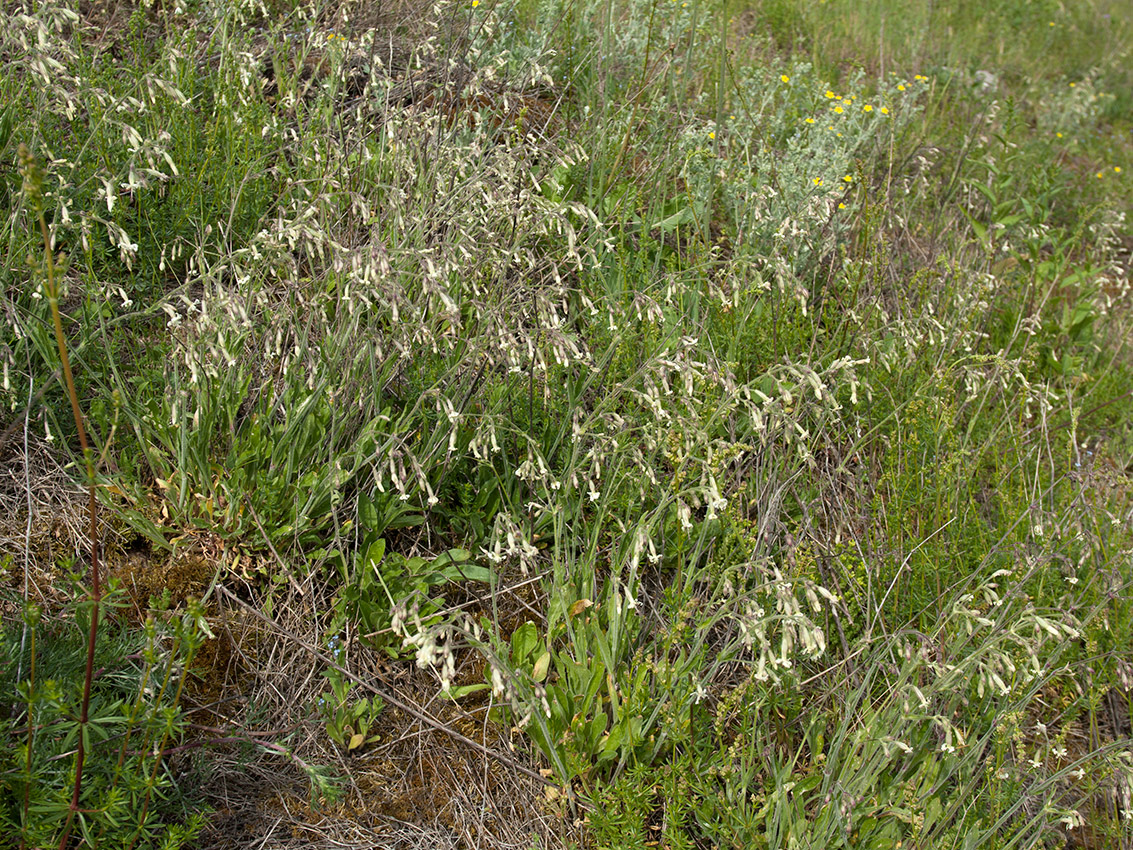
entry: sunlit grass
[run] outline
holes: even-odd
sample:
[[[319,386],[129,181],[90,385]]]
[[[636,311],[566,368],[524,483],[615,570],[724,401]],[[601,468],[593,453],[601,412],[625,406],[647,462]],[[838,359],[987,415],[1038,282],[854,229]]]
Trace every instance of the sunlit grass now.
[[[748,10],[725,2],[442,3],[387,21],[344,8],[140,10],[96,39],[92,24],[61,5],[6,11],[0,54],[12,59],[0,86],[0,153],[26,143],[46,163],[47,215],[68,292],[61,301],[99,457],[98,492],[124,547],[172,558],[188,544],[209,551],[219,588],[234,588],[270,618],[302,605],[310,631],[283,654],[308,666],[279,700],[272,729],[304,728],[303,744],[276,743],[300,768],[381,748],[386,698],[367,692],[360,656],[435,673],[437,691],[513,741],[562,791],[548,798],[602,846],[1046,846],[1090,824],[1099,842],[1130,841],[1121,813],[1132,787],[1120,709],[1129,694],[1130,415],[1128,204],[1127,24],[1116,5],[1000,3],[987,15],[968,4],[764,0]],[[73,462],[44,303],[22,258],[34,245],[26,197],[11,179],[3,192],[3,404],[27,446]],[[18,831],[20,803],[4,788],[2,821]],[[133,56],[129,72],[106,56]]]

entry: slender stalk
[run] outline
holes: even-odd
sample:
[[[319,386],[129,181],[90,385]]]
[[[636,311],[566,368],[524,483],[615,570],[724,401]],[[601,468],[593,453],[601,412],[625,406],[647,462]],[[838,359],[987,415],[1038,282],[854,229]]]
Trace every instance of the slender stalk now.
[[[28,688],[27,749],[25,760],[25,783],[23,809],[23,823],[25,828],[29,821],[30,813],[30,798],[32,783],[32,760],[35,726],[33,715],[36,677],[36,623],[29,629],[30,657],[29,684]],[[26,843],[22,835],[20,844],[21,850],[26,847]]]
[[[91,609],[83,690],[79,722],[81,727],[76,755],[74,785],[68,815],[58,843],[59,850],[65,850],[79,805],[86,752],[86,729],[89,719],[89,708],[102,592],[100,575],[94,457],[89,445],[68,354],[59,305],[60,288],[58,284],[54,252],[42,205],[42,178],[33,156],[25,145],[20,145],[19,155],[24,177],[24,188],[36,215],[44,247],[44,290],[51,310],[56,341],[64,379],[76,426],[87,474],[91,577],[90,590]]]

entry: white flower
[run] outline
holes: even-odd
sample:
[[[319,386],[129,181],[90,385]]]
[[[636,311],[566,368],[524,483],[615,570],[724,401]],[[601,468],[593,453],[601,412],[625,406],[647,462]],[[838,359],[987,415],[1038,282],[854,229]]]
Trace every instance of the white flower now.
[[[1065,825],[1068,829],[1074,829],[1083,825],[1084,822],[1080,814],[1075,810],[1071,810],[1067,815],[1061,818],[1060,822]]]

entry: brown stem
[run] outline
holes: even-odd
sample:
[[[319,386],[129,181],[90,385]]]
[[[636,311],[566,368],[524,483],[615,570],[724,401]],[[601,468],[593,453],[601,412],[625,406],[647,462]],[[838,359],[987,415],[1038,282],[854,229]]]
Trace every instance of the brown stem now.
[[[88,442],[69,359],[60,311],[54,254],[49,233],[42,210],[38,216],[41,235],[43,239],[47,279],[46,290],[52,314],[57,347],[60,355],[62,370],[76,425],[88,477],[88,502],[91,574],[90,594],[91,608],[83,691],[79,722],[81,729],[77,744],[75,778],[69,811],[58,845],[58,850],[66,850],[75,816],[79,809],[86,750],[84,732],[88,724],[90,697],[94,666],[94,658],[102,592],[100,579],[94,461]]]

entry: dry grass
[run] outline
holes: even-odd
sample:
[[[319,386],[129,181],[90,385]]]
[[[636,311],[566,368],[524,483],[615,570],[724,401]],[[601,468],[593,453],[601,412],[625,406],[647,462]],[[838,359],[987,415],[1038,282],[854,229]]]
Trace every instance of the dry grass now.
[[[84,548],[87,535],[87,497],[70,472],[62,466],[57,452],[37,435],[24,435],[4,445],[0,445],[0,552],[14,555],[7,580],[27,593],[29,598],[48,608],[61,604],[65,595],[53,586],[59,577],[58,565],[77,559]]]
[[[200,789],[215,812],[198,846],[203,848],[276,847],[519,848],[532,846],[561,847],[579,839],[579,826],[562,806],[550,804],[545,784],[454,738],[448,729],[517,764],[538,768],[524,737],[487,719],[487,704],[463,705],[437,697],[437,681],[430,671],[411,670],[359,642],[350,642],[343,665],[355,678],[416,709],[416,714],[387,705],[378,722],[381,740],[358,754],[346,754],[330,740],[312,707],[323,689],[324,658],[309,649],[320,644],[329,604],[317,605],[322,590],[310,579],[276,596],[272,623],[252,612],[263,604],[253,597],[249,606],[223,590],[214,596],[214,635],[198,655],[197,682],[190,688],[185,706],[190,721],[199,725],[191,740],[208,748],[207,777]],[[314,798],[297,760],[329,767],[344,780],[342,798],[321,802]],[[483,670],[471,652],[463,652],[456,684],[483,679]],[[257,746],[257,742],[284,745],[293,757]],[[422,723],[421,714],[436,720],[435,727]],[[210,745],[209,739],[243,738]]]

